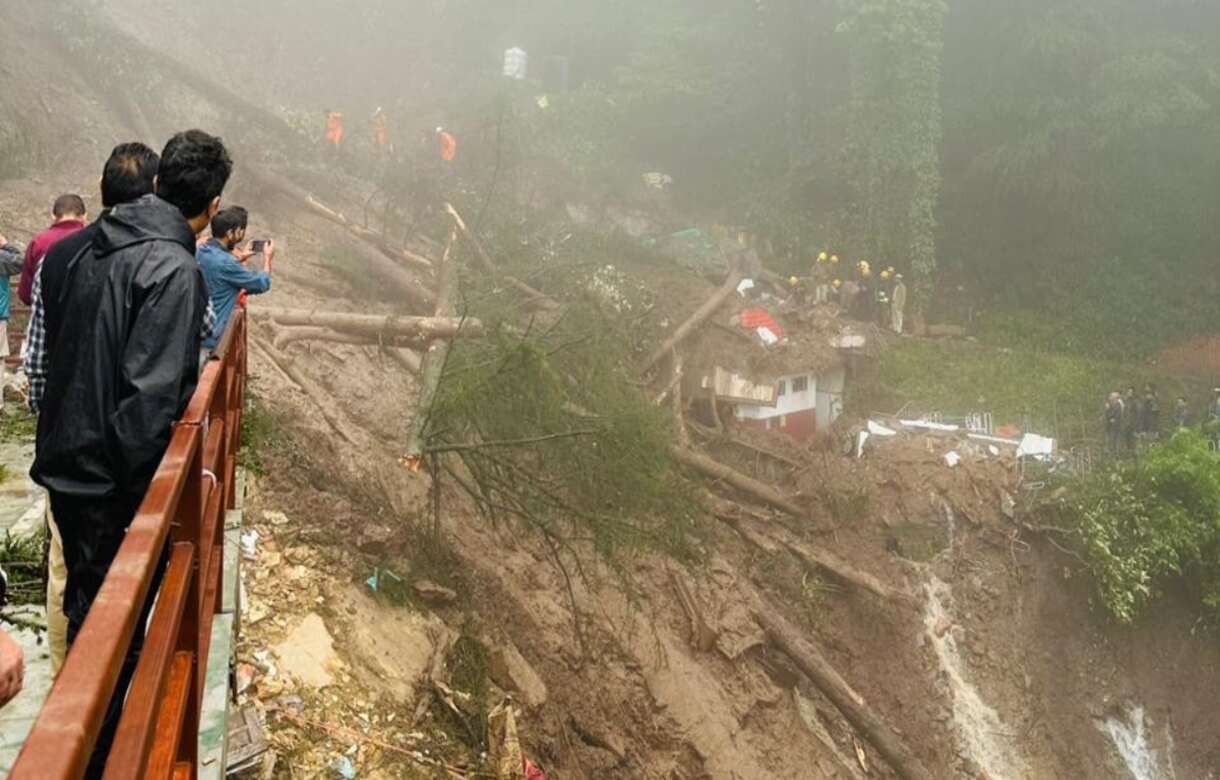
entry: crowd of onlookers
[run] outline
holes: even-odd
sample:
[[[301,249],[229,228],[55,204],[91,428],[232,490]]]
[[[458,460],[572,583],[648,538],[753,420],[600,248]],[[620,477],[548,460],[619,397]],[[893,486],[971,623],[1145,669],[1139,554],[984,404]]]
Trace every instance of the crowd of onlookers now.
[[[1159,440],[1163,432],[1161,402],[1155,385],[1147,384],[1142,393],[1137,393],[1135,387],[1129,387],[1125,392],[1115,391],[1110,394],[1104,406],[1104,423],[1106,438],[1106,449],[1111,455],[1132,454],[1138,451],[1140,445]],[[1178,397],[1173,403],[1171,426],[1175,429],[1190,428],[1195,422],[1186,397]],[[1220,388],[1215,388],[1201,423],[1206,428],[1215,428],[1215,423],[1220,422]]]
[[[269,239],[247,243],[248,213],[239,207],[222,208],[221,198],[234,166],[222,140],[196,129],[176,134],[159,154],[140,142],[117,145],[102,169],[100,217],[88,224],[84,199],[67,194],[54,201],[53,224],[22,251],[0,236],[0,274],[22,276],[17,294],[32,307],[23,354],[30,409],[38,415],[35,458],[30,477],[47,490],[49,535],[48,632],[52,661],[57,671],[78,635],[168,445],[174,422],[181,416],[198,383],[200,372],[243,296],[268,291],[275,246]],[[126,658],[86,776],[100,778],[142,643],[138,630]],[[10,637],[0,638],[0,701],[8,701],[21,687],[21,650]],[[0,284],[0,352],[8,348],[9,284]],[[165,563],[163,559],[137,625],[145,626]],[[249,267],[257,255],[263,256],[262,271]],[[211,238],[198,238],[210,226]]]

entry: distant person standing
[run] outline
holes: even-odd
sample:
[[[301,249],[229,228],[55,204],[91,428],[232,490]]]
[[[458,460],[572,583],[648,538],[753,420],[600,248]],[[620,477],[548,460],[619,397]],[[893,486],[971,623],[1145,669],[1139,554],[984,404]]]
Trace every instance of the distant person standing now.
[[[344,138],[344,118],[341,112],[329,110],[325,112],[326,118],[326,125],[325,138],[327,143],[333,151],[337,153],[341,148]]]
[[[1174,415],[1175,424],[1179,428],[1188,428],[1190,425],[1190,414],[1187,400],[1183,397],[1178,397],[1175,402]]]
[[[0,234],[0,409],[3,409],[3,389],[7,380],[7,367],[5,361],[10,355],[8,332],[8,322],[11,312],[11,290],[10,277],[21,272],[26,252],[21,246],[9,243],[6,237]]]
[[[1123,428],[1124,446],[1130,452],[1134,452],[1136,447],[1136,438],[1141,426],[1142,416],[1141,402],[1134,387],[1129,387],[1122,397],[1123,407]]]
[[[904,330],[905,309],[907,302],[907,288],[902,274],[896,274],[894,278],[894,285],[891,304],[891,327],[895,333],[901,335]]]
[[[32,304],[32,290],[34,276],[46,255],[54,245],[63,239],[83,229],[87,220],[87,211],[84,201],[79,195],[65,194],[58,197],[53,204],[52,213],[53,224],[46,230],[36,236],[27,249],[18,288],[18,298],[27,305]]]
[[[1213,389],[1213,396],[1209,404],[1207,416],[1209,422],[1220,421],[1220,387]]]
[[[1107,452],[1111,455],[1118,455],[1122,448],[1124,416],[1124,406],[1122,398],[1119,392],[1115,391],[1110,394],[1104,408],[1104,418]]]
[[[393,148],[390,142],[390,135],[389,120],[388,116],[381,107],[378,107],[372,117],[373,137],[374,144],[377,151],[383,154],[393,154]]]
[[[216,348],[242,293],[257,295],[268,292],[271,287],[271,270],[275,252],[274,244],[269,240],[255,248],[239,246],[245,241],[248,224],[248,211],[240,206],[232,206],[219,211],[211,221],[212,238],[199,247],[196,256],[203,273],[216,319],[213,335],[203,341],[202,349],[205,356]],[[260,252],[264,257],[264,271],[250,271],[245,265]]]
[[[458,151],[458,143],[456,137],[443,127],[436,128],[436,136],[438,140],[441,158],[445,163],[452,164],[455,162]]]
[[[1141,408],[1142,421],[1141,432],[1153,439],[1159,438],[1160,432],[1160,406],[1158,394],[1154,385],[1147,384],[1144,391]]]

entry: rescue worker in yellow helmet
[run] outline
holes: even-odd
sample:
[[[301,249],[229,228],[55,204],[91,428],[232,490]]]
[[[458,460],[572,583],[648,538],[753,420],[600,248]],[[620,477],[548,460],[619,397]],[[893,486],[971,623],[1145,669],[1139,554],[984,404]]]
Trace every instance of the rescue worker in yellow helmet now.
[[[875,294],[871,281],[872,273],[870,264],[863,259],[858,265],[858,270],[856,283],[859,289],[854,301],[855,304],[852,308],[852,316],[856,319],[862,321],[872,321],[875,308]]]
[[[826,251],[821,251],[818,256],[812,270],[814,286],[813,305],[821,305],[829,302],[830,291],[829,282],[831,273],[828,262],[830,257]]]

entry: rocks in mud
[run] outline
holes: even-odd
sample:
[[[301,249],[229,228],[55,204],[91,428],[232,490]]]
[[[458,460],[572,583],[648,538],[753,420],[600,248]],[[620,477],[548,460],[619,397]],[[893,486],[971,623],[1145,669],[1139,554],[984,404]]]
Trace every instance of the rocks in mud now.
[[[283,671],[305,684],[317,688],[324,688],[334,683],[334,671],[341,664],[334,648],[334,641],[321,617],[315,613],[310,613],[295,626],[284,641],[274,649],[279,658]]]
[[[416,596],[426,603],[434,605],[448,605],[457,601],[458,595],[455,591],[427,580],[419,580],[413,583],[412,588]]]
[[[548,690],[541,677],[521,654],[513,643],[506,639],[499,641],[488,639],[483,643],[489,648],[488,659],[488,671],[493,681],[502,688],[517,692],[519,700],[528,707],[535,708],[542,706],[548,700]]]
[[[366,523],[361,527],[357,544],[358,549],[363,553],[373,555],[385,551],[394,537],[395,533],[391,527],[375,523]]]

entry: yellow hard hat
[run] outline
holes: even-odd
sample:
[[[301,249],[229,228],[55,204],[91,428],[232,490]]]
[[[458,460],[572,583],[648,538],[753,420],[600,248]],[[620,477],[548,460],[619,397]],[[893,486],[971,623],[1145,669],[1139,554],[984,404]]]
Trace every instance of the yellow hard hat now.
[[[882,280],[888,280],[891,276],[891,272],[888,270],[886,270],[881,272],[880,276]]]
[[[832,281],[832,286],[837,289],[841,287],[842,286],[842,282],[840,279],[836,279]]]
[[[821,252],[817,258],[818,262],[827,262],[828,256],[826,252]]]
[[[799,285],[800,281],[798,277],[792,276],[789,280],[790,286],[795,287]]]
[[[831,264],[837,264],[841,261],[836,253],[835,255],[831,255],[830,260]]]
[[[887,269],[890,275],[895,275],[896,271],[895,267],[891,266]]]

